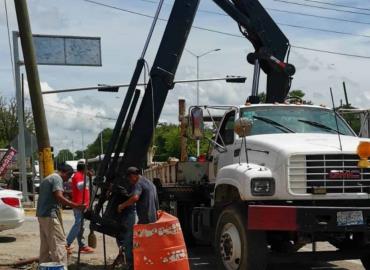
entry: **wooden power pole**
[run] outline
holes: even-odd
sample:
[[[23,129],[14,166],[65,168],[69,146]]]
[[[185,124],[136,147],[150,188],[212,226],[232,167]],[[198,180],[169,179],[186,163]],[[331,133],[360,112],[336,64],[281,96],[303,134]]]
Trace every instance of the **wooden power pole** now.
[[[180,161],[187,161],[188,157],[187,150],[187,141],[186,134],[187,124],[185,112],[185,100],[183,99],[179,99],[179,112],[180,132]]]
[[[35,51],[32,38],[32,34],[26,0],[15,0],[14,2],[15,6],[23,54],[27,77],[33,114],[38,145],[40,166],[41,171],[43,178],[54,172],[54,167],[47,126],[47,124],[44,107],[41,90]]]

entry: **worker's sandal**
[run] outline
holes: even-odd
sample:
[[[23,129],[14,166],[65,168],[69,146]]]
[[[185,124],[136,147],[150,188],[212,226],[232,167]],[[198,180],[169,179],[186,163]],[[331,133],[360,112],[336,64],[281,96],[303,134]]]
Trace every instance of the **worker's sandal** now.
[[[83,253],[93,253],[94,251],[94,249],[88,246],[83,246],[85,247],[80,248],[80,252]]]

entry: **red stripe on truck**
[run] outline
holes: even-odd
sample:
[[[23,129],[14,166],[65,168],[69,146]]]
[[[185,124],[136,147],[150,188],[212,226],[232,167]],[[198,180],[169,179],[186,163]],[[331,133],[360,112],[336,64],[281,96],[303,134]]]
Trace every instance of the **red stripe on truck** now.
[[[248,223],[247,225],[249,230],[256,230],[279,231],[295,231],[298,229],[297,220],[297,211],[296,207],[286,206],[271,206],[253,205],[249,205],[248,208]]]

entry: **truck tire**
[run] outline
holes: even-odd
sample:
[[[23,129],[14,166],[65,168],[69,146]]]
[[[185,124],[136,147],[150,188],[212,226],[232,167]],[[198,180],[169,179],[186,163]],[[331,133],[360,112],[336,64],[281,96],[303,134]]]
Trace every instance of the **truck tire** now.
[[[369,256],[368,256],[361,258],[361,261],[363,266],[365,270],[370,270],[370,260]]]
[[[216,250],[217,269],[222,270],[265,270],[267,266],[267,248],[265,232],[253,231],[248,231],[246,228],[246,217],[235,207],[228,207],[221,212],[217,222],[214,245]]]

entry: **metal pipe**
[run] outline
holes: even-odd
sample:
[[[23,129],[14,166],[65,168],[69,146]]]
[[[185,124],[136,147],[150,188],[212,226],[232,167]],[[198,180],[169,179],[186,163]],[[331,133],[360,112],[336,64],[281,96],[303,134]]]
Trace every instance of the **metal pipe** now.
[[[141,58],[144,58],[151,39],[152,35],[154,31],[155,26],[158,20],[159,16],[164,0],[161,0],[158,5],[150,30],[145,43],[141,56]]]
[[[111,85],[102,87],[97,86],[93,86],[74,88],[60,89],[47,91],[49,90],[46,90],[41,93],[43,94],[51,94],[69,92],[85,91],[96,90],[107,88],[122,87],[128,87],[131,85],[129,84],[119,84],[117,85]],[[174,84],[183,83],[203,82],[228,80],[229,79],[243,79],[246,77],[242,76],[226,76],[228,77],[216,78],[212,78],[202,79],[196,80],[198,79],[184,80],[178,80],[173,82]],[[142,83],[138,83],[137,86],[146,86],[146,84]]]
[[[253,79],[252,90],[252,96],[258,96],[259,81],[260,75],[260,64],[258,59],[255,60],[254,69]]]

